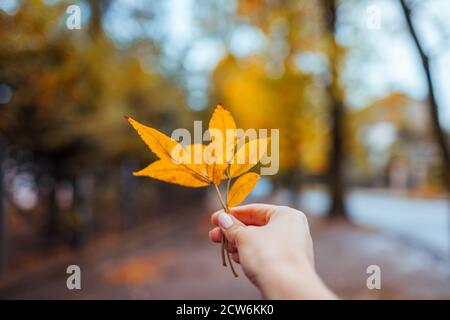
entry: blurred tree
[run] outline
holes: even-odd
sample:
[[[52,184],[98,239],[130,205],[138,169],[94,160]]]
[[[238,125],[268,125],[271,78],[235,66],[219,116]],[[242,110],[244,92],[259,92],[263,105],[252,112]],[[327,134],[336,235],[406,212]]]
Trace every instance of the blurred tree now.
[[[309,75],[303,74],[291,66],[287,65],[283,75],[279,79],[274,79],[267,76],[264,59],[260,57],[254,57],[239,61],[229,56],[219,65],[214,74],[216,92],[225,104],[230,106],[239,124],[244,128],[278,128],[280,132],[280,173],[285,185],[289,187],[295,195],[298,193],[301,181],[300,172],[304,170],[310,174],[316,174],[321,172],[325,166],[324,151],[327,136],[326,121],[320,116],[321,106],[311,99],[317,91],[311,84],[312,80]],[[293,203],[297,205],[294,198]]]
[[[328,170],[331,201],[331,205],[328,214],[331,217],[344,217],[348,214],[345,204],[345,195],[346,185],[344,169],[345,156],[344,132],[345,110],[343,103],[343,94],[339,82],[339,70],[342,59],[342,51],[337,43],[336,38],[337,4],[337,0],[322,0],[325,27],[327,31],[328,47],[328,57],[330,81],[328,86],[331,108],[330,114],[331,126],[331,148],[329,158],[329,166]]]
[[[443,170],[443,184],[447,189],[450,193],[450,152],[444,131],[441,126],[439,119],[439,108],[435,93],[435,86],[433,81],[431,68],[430,65],[430,58],[425,51],[419,38],[411,17],[412,13],[410,8],[405,0],[400,0],[401,7],[407,24],[407,26],[421,59],[422,66],[424,70],[426,78],[426,82],[428,90],[427,103],[428,101],[429,112],[436,143],[440,151]]]
[[[83,224],[90,210],[79,187],[85,176],[110,172],[120,177],[120,165],[124,159],[132,158],[147,164],[149,153],[138,140],[123,119],[125,114],[138,118],[161,128],[169,129],[186,124],[190,114],[183,105],[184,93],[179,84],[156,71],[159,66],[149,63],[143,64],[141,53],[145,52],[146,58],[151,62],[150,55],[158,55],[152,40],[139,40],[132,46],[120,50],[103,31],[101,20],[110,1],[89,1],[92,14],[87,24],[89,30],[66,30],[64,22],[66,2],[48,5],[43,1],[36,0],[19,3],[16,13],[9,15],[0,11],[0,82],[12,88],[13,96],[10,102],[2,106],[2,116],[0,120],[0,133],[6,138],[7,144],[32,152],[41,176],[52,177],[44,181],[53,181],[48,198],[48,234],[56,234],[61,227],[61,218],[56,201],[56,187],[60,181],[71,181],[78,204],[74,211],[77,218],[72,221]],[[45,20],[41,17],[45,11]]]
[[[0,135],[0,273],[5,272],[7,265],[7,254],[6,249],[7,249],[6,226],[6,214],[4,206],[4,180],[3,169],[4,153],[5,149],[2,137]]]
[[[102,26],[102,21],[103,17],[106,13],[112,1],[110,0],[89,0],[88,2],[90,9],[91,16],[89,22],[89,30],[91,37],[95,38],[100,35],[103,31]]]
[[[274,179],[288,187],[292,192],[293,197],[292,202],[294,206],[298,205],[297,196],[304,175],[318,175],[324,172],[326,164],[326,153],[328,133],[326,113],[326,93],[322,86],[324,74],[303,71],[298,63],[304,53],[319,56],[323,45],[315,18],[320,12],[314,2],[299,6],[295,1],[273,1],[269,3],[262,1],[239,1],[237,11],[239,15],[237,21],[238,26],[250,22],[257,32],[263,32],[266,43],[264,50],[248,55],[241,56],[234,54],[228,55],[219,65],[214,72],[215,99],[230,107],[243,128],[280,128],[280,173]],[[244,15],[246,23],[238,22]]]

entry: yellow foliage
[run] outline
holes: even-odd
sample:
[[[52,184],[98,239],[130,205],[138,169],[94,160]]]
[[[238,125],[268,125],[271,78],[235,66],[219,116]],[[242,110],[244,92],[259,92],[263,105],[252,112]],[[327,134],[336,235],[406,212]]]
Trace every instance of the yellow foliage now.
[[[166,182],[177,184],[187,187],[201,187],[208,186],[209,182],[205,181],[181,165],[177,165],[169,161],[159,160],[154,162],[145,168],[139,171],[134,173],[135,176],[145,176]]]
[[[263,139],[255,139],[247,142],[237,150],[230,165],[230,177],[233,178],[238,176],[248,171],[256,165],[266,153],[269,140],[267,137]]]
[[[173,159],[171,153],[173,149],[177,144],[177,142],[159,131],[155,129],[145,126],[134,120],[128,117],[125,117],[126,119],[133,127],[137,132],[141,138],[147,145],[153,153],[161,159],[166,160],[172,160],[178,163],[178,159]]]
[[[209,129],[218,131],[220,135],[212,135],[211,145],[195,144],[189,145],[185,147],[156,129],[143,125],[129,117],[125,117],[153,153],[160,159],[134,174],[138,176],[145,176],[167,182],[189,187],[202,187],[211,184],[217,185],[225,179],[236,177],[246,172],[256,165],[265,153],[267,149],[268,139],[258,139],[247,142],[235,153],[235,149],[237,141],[236,134],[236,124],[230,112],[220,105],[214,111],[209,124]],[[218,152],[212,155],[212,159],[208,157],[209,147],[216,145],[225,147],[211,149]]]
[[[211,134],[211,140],[212,138],[211,146],[218,146],[223,148],[214,149],[218,153],[211,156],[214,158],[209,160],[214,163],[208,166],[208,173],[213,183],[216,184],[220,183],[225,177],[225,171],[233,154],[236,141],[236,125],[231,113],[222,106],[218,104],[209,122],[209,130]],[[213,133],[214,129],[218,131],[218,135]],[[231,134],[231,136],[226,136]]]
[[[244,127],[259,128],[276,128],[280,130],[280,170],[285,172],[299,167],[309,173],[323,173],[326,169],[329,133],[327,119],[323,116],[327,114],[326,94],[313,84],[310,76],[301,73],[288,65],[281,78],[275,79],[269,78],[265,70],[264,58],[253,56],[245,59],[236,60],[231,57],[225,58],[216,69],[214,77],[216,92],[219,99],[232,106],[231,110],[238,120]]]
[[[255,186],[260,177],[257,173],[249,172],[239,177],[233,185],[230,190],[227,201],[228,203],[228,208],[234,207],[240,204],[247,196],[251,192]]]

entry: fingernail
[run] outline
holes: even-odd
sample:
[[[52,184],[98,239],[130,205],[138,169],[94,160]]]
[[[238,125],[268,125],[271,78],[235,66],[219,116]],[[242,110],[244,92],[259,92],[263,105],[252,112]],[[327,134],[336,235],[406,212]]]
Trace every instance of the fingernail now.
[[[218,219],[219,220],[219,224],[222,228],[226,229],[230,228],[233,224],[233,221],[229,214],[227,214],[223,212],[224,213],[220,213]]]

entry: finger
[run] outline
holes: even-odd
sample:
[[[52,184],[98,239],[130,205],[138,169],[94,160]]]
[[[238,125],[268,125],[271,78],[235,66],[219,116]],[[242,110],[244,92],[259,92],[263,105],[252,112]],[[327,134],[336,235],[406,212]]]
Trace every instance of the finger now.
[[[218,215],[218,222],[221,229],[223,233],[227,239],[232,245],[236,245],[239,238],[245,230],[246,226],[241,222],[231,215],[223,212]]]
[[[219,226],[218,217],[219,214],[225,211],[222,209],[220,210],[219,210],[215,212],[211,215],[211,223],[216,226]]]
[[[221,242],[222,234],[222,233],[219,227],[216,227],[209,231],[209,237],[212,242],[219,243]]]
[[[231,258],[237,263],[240,263],[239,254],[240,253],[236,252],[231,254]]]
[[[251,204],[247,205],[230,208],[230,214],[231,214],[243,223],[247,225],[254,225],[259,226],[267,224],[271,217],[277,210],[279,206],[264,204]],[[211,219],[212,224],[218,226],[218,217],[224,210],[219,210],[212,214]]]
[[[250,204],[242,206],[235,207],[230,209],[230,213],[239,220],[246,225],[253,225],[257,226],[266,225],[270,219],[273,214],[277,211],[277,206],[264,204]]]

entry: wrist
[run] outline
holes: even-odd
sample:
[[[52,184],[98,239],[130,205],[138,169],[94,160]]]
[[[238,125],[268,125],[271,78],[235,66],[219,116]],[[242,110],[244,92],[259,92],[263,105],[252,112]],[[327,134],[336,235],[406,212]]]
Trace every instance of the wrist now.
[[[264,298],[269,299],[334,299],[336,298],[324,284],[316,272],[313,265],[308,261],[297,261],[273,263],[272,266],[267,267],[261,277],[260,286]]]

